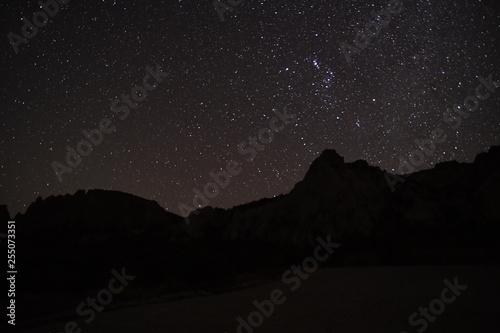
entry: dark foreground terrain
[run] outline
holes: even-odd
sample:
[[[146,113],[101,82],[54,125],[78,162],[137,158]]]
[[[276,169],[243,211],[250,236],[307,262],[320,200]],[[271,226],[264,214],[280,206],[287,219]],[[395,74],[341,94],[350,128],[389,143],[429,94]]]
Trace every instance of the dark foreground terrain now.
[[[283,291],[282,304],[276,305],[273,312],[254,332],[273,332],[301,333],[308,332],[331,333],[374,332],[391,332],[398,333],[405,331],[411,333],[423,328],[423,317],[419,315],[413,319],[421,322],[413,326],[409,324],[408,318],[421,307],[427,308],[436,299],[441,299],[446,279],[453,283],[455,276],[461,286],[468,286],[454,300],[444,306],[439,315],[434,315],[429,311],[432,321],[427,321],[427,333],[439,332],[468,333],[474,332],[495,333],[500,328],[499,305],[500,287],[498,283],[500,276],[500,266],[401,266],[397,267],[365,267],[318,269],[294,291],[290,290],[290,285],[281,281],[228,293],[149,304],[131,304],[98,314],[93,322],[87,324],[79,317],[66,318],[23,331],[27,333],[44,332],[62,332],[67,320],[76,320],[83,332],[102,333],[112,332],[129,333],[141,333],[252,332],[245,329],[238,330],[237,316],[246,317],[257,308],[252,303],[256,300],[260,302],[268,299],[272,290],[279,289]],[[448,300],[454,297],[452,291],[443,293]]]
[[[115,282],[113,289],[119,289],[106,309],[158,299],[166,304],[127,308],[100,314],[85,331],[125,331],[125,326],[138,327],[151,318],[150,331],[168,327],[179,332],[201,332],[205,326],[226,331],[234,330],[236,314],[250,311],[251,303],[245,295],[269,294],[268,285],[252,290],[235,291],[263,281],[279,281],[284,271],[312,254],[320,237],[342,245],[319,266],[325,269],[307,283],[262,326],[262,330],[279,329],[285,331],[307,332],[304,325],[318,325],[316,332],[351,331],[386,326],[398,330],[404,330],[410,314],[439,295],[443,279],[462,275],[472,285],[463,298],[471,297],[466,305],[449,305],[458,309],[455,315],[446,314],[432,327],[449,327],[446,331],[457,332],[473,325],[493,324],[488,308],[497,308],[492,300],[500,294],[492,282],[498,280],[498,270],[477,265],[493,267],[500,263],[500,147],[492,147],[489,151],[479,154],[473,163],[446,162],[427,170],[400,177],[392,176],[362,160],[347,164],[334,150],[326,150],[312,164],[304,178],[287,194],[227,209],[206,207],[192,213],[188,220],[164,210],[158,203],[121,192],[100,190],[81,190],[72,195],[39,198],[22,214],[16,215],[16,267],[21,272],[16,279],[17,327],[34,328],[55,314],[74,315],[79,304],[108,286],[116,271],[136,277],[121,290]],[[5,206],[0,206],[0,216],[4,221],[10,218]],[[214,296],[173,301],[187,296],[214,294]],[[58,323],[54,328],[63,331]]]

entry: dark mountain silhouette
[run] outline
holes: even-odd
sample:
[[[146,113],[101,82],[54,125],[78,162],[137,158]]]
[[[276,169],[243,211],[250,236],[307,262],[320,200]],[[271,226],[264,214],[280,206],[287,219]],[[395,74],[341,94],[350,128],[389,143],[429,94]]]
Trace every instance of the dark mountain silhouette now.
[[[107,283],[111,270],[124,268],[137,277],[126,291],[118,296],[121,300],[194,290],[216,291],[239,286],[261,279],[279,278],[283,268],[304,258],[315,244],[316,237],[329,235],[342,245],[325,265],[487,264],[499,262],[499,247],[494,238],[500,230],[500,145],[476,156],[474,163],[444,162],[431,169],[411,174],[395,185],[395,191],[391,190],[383,171],[362,161],[347,163],[333,150],[325,150],[312,164],[304,178],[288,194],[238,206],[228,210],[206,207],[190,215],[188,225],[181,217],[166,211],[155,202],[121,192],[100,190],[78,191],[73,195],[39,198],[24,213],[16,215],[18,268],[22,273],[18,278],[25,311],[33,317],[66,310],[72,311],[79,302]],[[9,219],[5,207],[0,207],[4,219]]]
[[[120,238],[146,230],[160,229],[165,230],[181,223],[183,219],[176,215],[165,211],[158,203],[129,194],[115,191],[97,190],[84,191],[79,189],[74,195],[52,196],[44,200],[40,197],[32,203],[24,214],[18,214],[15,219],[21,231],[30,234],[43,234],[48,236],[59,235],[73,238],[79,242],[85,242],[98,236],[102,240],[110,238]]]
[[[500,211],[497,207],[500,197],[500,147],[493,147],[486,153],[479,154],[473,163],[444,162],[439,164],[433,169],[414,173],[395,185],[395,192],[391,191],[383,171],[362,161],[347,164],[334,150],[326,150],[312,164],[304,179],[296,185],[289,194],[239,206],[227,211],[220,209],[204,208],[197,214],[191,214],[190,220],[194,222],[188,229],[193,237],[211,237],[215,235],[230,240],[250,239],[282,244],[291,244],[299,247],[314,243],[317,236],[330,234],[349,248],[352,243],[353,250],[364,250],[370,245],[374,248],[388,247],[388,251],[392,250],[390,244],[398,243],[397,248],[401,251],[406,248],[423,246],[428,250],[431,245],[437,248],[476,246],[487,247],[491,231],[498,230]]]

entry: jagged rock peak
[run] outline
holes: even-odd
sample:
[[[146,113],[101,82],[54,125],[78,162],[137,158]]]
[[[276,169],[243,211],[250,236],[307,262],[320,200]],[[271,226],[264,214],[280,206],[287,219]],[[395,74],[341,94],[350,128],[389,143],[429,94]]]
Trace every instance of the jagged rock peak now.
[[[335,150],[331,149],[326,149],[313,161],[310,167],[303,180],[297,183],[294,189],[299,189],[305,187],[314,186],[313,184],[319,183],[323,183],[326,175],[330,174],[334,169],[345,166],[344,158],[338,154]]]
[[[321,154],[315,161],[315,162],[320,163],[324,163],[330,165],[341,165],[345,163],[344,158],[337,153],[336,150],[332,149],[325,149]]]

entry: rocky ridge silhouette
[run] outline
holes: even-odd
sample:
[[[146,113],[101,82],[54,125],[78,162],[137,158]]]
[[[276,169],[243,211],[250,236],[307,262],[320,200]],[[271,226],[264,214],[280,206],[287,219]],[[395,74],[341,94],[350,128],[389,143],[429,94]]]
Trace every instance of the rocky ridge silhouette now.
[[[192,213],[188,225],[181,216],[167,212],[155,202],[122,192],[101,190],[81,190],[72,195],[54,196],[45,199],[39,198],[22,214],[16,214],[18,266],[23,273],[19,275],[20,299],[31,305],[26,310],[36,316],[72,308],[78,299],[98,289],[111,269],[124,267],[137,277],[132,287],[121,295],[125,299],[194,290],[219,290],[261,279],[278,278],[284,267],[302,260],[314,245],[316,237],[329,235],[343,245],[325,265],[481,264],[500,262],[499,246],[495,239],[500,229],[500,145],[478,155],[473,163],[444,162],[431,169],[407,175],[404,182],[396,184],[394,193],[387,182],[385,172],[362,161],[347,163],[333,150],[325,150],[311,165],[303,180],[297,183],[290,193],[226,209],[206,207]],[[4,219],[10,218],[4,206],[0,210]]]

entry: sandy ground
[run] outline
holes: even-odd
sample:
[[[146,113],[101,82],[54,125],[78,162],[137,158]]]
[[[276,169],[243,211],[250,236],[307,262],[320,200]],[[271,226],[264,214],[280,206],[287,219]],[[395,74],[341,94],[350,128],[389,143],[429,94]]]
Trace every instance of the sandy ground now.
[[[281,304],[275,306],[274,313],[264,318],[262,324],[252,332],[294,333],[315,332],[319,333],[386,332],[428,332],[468,333],[473,332],[500,332],[500,266],[458,266],[419,266],[415,267],[375,267],[318,269],[306,280],[302,280],[300,287],[294,291],[289,288],[296,284],[281,281],[229,293],[178,300],[169,302],[119,308],[97,314],[95,320],[88,324],[81,320],[77,321],[82,332],[107,333],[111,332],[130,333],[134,332],[147,333],[163,332],[176,333],[211,332],[234,332],[249,333],[253,330],[238,329],[237,316],[246,317],[257,308],[251,302],[267,300],[274,289],[281,289],[286,300]],[[423,324],[411,326],[408,320],[410,315],[422,306],[427,307],[436,298],[440,299],[442,291],[446,286],[443,282],[447,278],[451,283],[457,276],[459,284],[468,286],[452,303],[446,304],[444,310],[423,330]],[[64,332],[65,320],[27,330],[23,332]],[[447,292],[446,297],[452,297],[452,293]],[[423,318],[419,315],[416,320]]]

